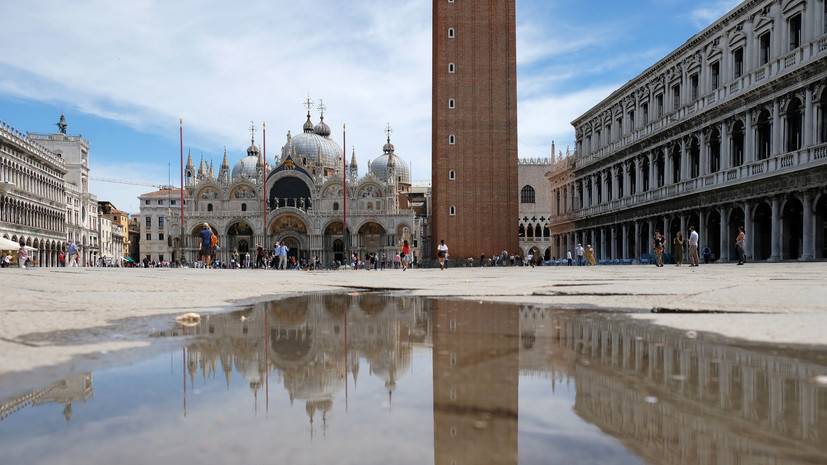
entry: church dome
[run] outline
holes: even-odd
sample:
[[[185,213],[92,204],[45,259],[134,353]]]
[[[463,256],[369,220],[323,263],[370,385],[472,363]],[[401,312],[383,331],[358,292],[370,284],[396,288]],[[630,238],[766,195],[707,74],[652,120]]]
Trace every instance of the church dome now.
[[[321,167],[334,169],[338,166],[343,152],[340,146],[333,140],[329,138],[330,128],[322,121],[314,127],[308,114],[308,118],[304,125],[302,133],[289,138],[287,143],[282,149],[282,161],[288,156],[292,156],[293,160],[298,163],[305,161]]]
[[[383,149],[383,154],[369,163],[369,172],[379,179],[383,180],[387,179],[388,171],[388,167],[393,166],[395,173],[396,181],[400,184],[411,185],[411,180],[410,167],[400,157],[395,154],[395,148],[389,138]]]
[[[232,177],[234,180],[242,177],[249,178],[257,178],[257,172],[258,154],[253,155],[248,155],[237,162],[232,169]]]

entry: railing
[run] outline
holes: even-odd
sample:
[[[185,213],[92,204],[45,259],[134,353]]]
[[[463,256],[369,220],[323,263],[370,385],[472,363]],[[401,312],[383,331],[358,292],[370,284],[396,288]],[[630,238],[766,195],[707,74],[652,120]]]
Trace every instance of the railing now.
[[[767,72],[766,66],[762,68],[758,69],[754,74],[755,81],[759,81],[764,79],[766,76],[766,70]]]
[[[792,52],[784,58],[784,67],[787,68],[792,66],[796,64],[797,52]]]
[[[729,89],[730,93],[734,93],[740,90],[740,80],[732,83],[730,85]]]
[[[821,52],[827,50],[827,37],[820,39],[819,43],[818,44],[818,51]]]
[[[736,169],[732,169],[726,173],[726,181],[730,181],[734,180],[738,178],[738,170]]]

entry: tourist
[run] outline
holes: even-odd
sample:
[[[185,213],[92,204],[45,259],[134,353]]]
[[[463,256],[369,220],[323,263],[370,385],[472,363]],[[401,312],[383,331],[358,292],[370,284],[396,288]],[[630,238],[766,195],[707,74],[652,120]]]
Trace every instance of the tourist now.
[[[258,269],[262,269],[265,268],[264,252],[264,248],[259,244],[257,244],[256,247],[256,263],[255,267]]]
[[[567,265],[572,267],[573,263],[572,253],[569,249],[567,252]]]
[[[702,255],[703,255],[704,262],[705,264],[709,264],[712,260],[712,254],[711,249],[707,246],[706,246],[703,251]]]
[[[18,257],[17,255],[18,262],[18,266],[23,269],[26,269],[28,260],[29,260],[28,251],[24,242],[22,240],[20,243],[20,247],[18,251]]]
[[[738,256],[738,261],[737,265],[743,265],[746,259],[745,252],[745,231],[743,226],[739,226],[739,231],[737,236],[735,240],[736,251]]]
[[[280,247],[279,256],[279,266],[281,270],[286,270],[287,268],[288,255],[289,249],[285,243],[281,243]]]
[[[529,265],[533,268],[534,266],[534,256],[532,251],[529,251],[529,252],[526,258],[527,258],[528,264]]]
[[[679,267],[682,265],[684,257],[684,241],[683,236],[681,231],[678,231],[674,240],[673,241],[673,253],[674,257],[675,265]]]
[[[404,272],[408,267],[408,261],[411,253],[410,246],[408,240],[404,240],[402,246],[400,257],[402,269]]]
[[[65,255],[63,251],[61,251],[58,256],[58,266],[60,267],[64,267],[65,265]]]
[[[217,251],[219,250],[218,240],[218,236],[215,234],[213,234],[210,241],[210,264],[216,260]]]
[[[202,229],[199,234],[201,238],[201,249],[200,253],[202,262],[204,268],[209,268],[210,262],[210,258],[212,254],[211,247],[212,249],[212,240],[213,234],[209,224],[203,222]]]
[[[690,266],[695,267],[699,266],[699,256],[698,252],[699,242],[699,235],[692,225],[688,230],[690,231],[689,244],[689,256]]]
[[[585,251],[585,255],[589,266],[594,266],[596,265],[596,261],[593,248],[589,243],[586,247]]]
[[[11,254],[7,253],[2,257],[2,259],[0,262],[1,265],[2,263],[2,268],[7,268],[11,266],[12,258]]]
[[[660,231],[656,231],[654,239],[654,249],[656,257],[656,267],[663,267],[664,238]]]
[[[69,261],[71,267],[75,267],[79,266],[78,261],[78,249],[76,244],[74,241],[70,241],[68,249],[68,253]]]
[[[148,255],[146,255],[143,260],[144,269],[145,268],[149,268],[150,266],[150,256]]]
[[[437,254],[439,265],[441,270],[445,270],[445,265],[448,255],[448,247],[443,239],[438,246],[437,250]]]
[[[584,255],[585,251],[581,244],[579,243],[578,242],[575,249],[575,253],[577,261],[577,265],[579,266],[583,266],[584,264]]]

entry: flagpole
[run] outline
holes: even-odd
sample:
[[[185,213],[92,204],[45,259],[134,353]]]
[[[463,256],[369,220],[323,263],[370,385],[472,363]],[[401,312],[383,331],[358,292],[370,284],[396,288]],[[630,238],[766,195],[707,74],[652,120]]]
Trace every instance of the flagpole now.
[[[263,151],[263,161],[264,165],[263,170],[263,180],[264,184],[263,189],[263,202],[264,200],[263,219],[264,244],[265,251],[269,246],[267,240],[267,224],[268,206],[269,208],[267,193],[267,172],[266,167],[267,167],[266,144],[266,122],[262,122]]]
[[[347,147],[346,140],[346,125],[343,123],[343,152],[342,156],[343,162],[343,187],[342,191],[343,197],[343,225],[344,253],[346,255],[343,259],[345,263],[349,263],[350,257],[350,253],[347,216],[347,182],[346,147]]]
[[[185,223],[184,212],[184,170],[183,147],[183,119],[179,117],[179,135],[180,157],[180,192],[181,226],[179,241],[180,250],[178,259],[180,264],[184,263],[183,251],[184,245],[184,227]]]

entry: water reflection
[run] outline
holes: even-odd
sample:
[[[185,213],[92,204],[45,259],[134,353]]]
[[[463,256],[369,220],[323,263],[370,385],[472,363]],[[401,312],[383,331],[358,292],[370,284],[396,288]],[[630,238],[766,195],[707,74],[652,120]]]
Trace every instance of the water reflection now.
[[[252,462],[280,459],[294,463],[339,462],[346,444],[374,448],[375,457],[358,456],[363,463],[387,463],[390,453],[396,463],[432,462],[438,465],[544,463],[554,459],[562,463],[743,464],[827,464],[827,389],[813,380],[827,373],[825,351],[739,345],[723,339],[663,329],[619,315],[564,312],[527,306],[356,294],[352,295],[315,295],[272,302],[230,314],[206,316],[196,327],[171,329],[157,336],[189,334],[180,352],[171,356],[168,387],[160,381],[136,381],[138,369],[102,375],[111,381],[100,392],[120,400],[82,422],[100,421],[138,407],[153,411],[153,420],[199,414],[199,426],[221,416],[221,435],[198,445],[210,459],[230,452],[230,430],[236,430],[258,448],[244,451]],[[14,420],[23,408],[52,402],[65,405],[64,416],[71,419],[73,402],[86,401],[84,408],[93,408],[91,374],[83,374],[0,402],[0,447],[14,457],[32,459],[44,450],[62,447],[45,436],[28,449],[7,440],[6,431],[22,434],[35,423],[31,415]],[[235,400],[211,391],[205,401],[202,391],[214,385],[235,393],[241,379],[254,416],[279,409],[279,422],[262,414],[262,428],[244,429],[248,420],[227,421],[228,411],[240,408]],[[289,449],[295,420],[304,423],[303,434],[331,444],[328,457],[323,444]],[[142,396],[128,397],[117,391],[131,383],[149,386]],[[198,426],[190,421],[181,441],[189,441]],[[159,451],[147,447],[142,454],[157,454],[156,463],[168,463]],[[180,398],[179,411],[163,403],[173,396]],[[304,420],[287,414],[295,403]],[[94,441],[80,430],[73,441]],[[107,454],[97,454],[91,463],[106,463]],[[162,428],[148,421],[144,429]],[[273,442],[274,430],[282,440]],[[158,389],[157,398],[146,393]]]

